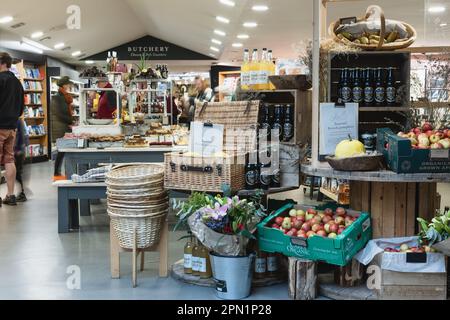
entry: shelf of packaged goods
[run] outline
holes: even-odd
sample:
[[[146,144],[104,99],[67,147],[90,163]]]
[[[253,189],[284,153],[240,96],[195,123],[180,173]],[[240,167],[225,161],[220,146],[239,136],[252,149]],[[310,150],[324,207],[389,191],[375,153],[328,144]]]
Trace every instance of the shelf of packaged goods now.
[[[385,106],[378,106],[376,107],[360,107],[359,110],[361,112],[407,112],[411,109],[409,107],[405,107]]]
[[[29,139],[39,139],[43,138],[47,136],[46,134],[42,135],[33,135],[29,136]]]
[[[24,93],[43,93],[43,90],[24,90]]]

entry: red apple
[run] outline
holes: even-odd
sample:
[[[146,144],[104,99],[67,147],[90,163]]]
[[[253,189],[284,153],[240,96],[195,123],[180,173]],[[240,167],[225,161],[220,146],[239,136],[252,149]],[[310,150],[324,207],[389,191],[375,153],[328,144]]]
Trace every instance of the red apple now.
[[[416,135],[420,135],[418,134],[422,133],[422,129],[420,128],[417,128],[413,129],[413,130]]]
[[[346,214],[346,210],[344,208],[340,207],[336,209],[336,214],[339,216],[345,216]]]
[[[311,231],[312,229],[312,231],[317,233],[318,231],[323,230],[323,227],[319,224],[314,224],[312,227]]]
[[[317,215],[317,216],[314,217],[311,221],[311,222],[313,225],[316,224],[320,224],[322,223],[322,219],[321,217]]]
[[[281,227],[277,224],[273,224],[272,227],[274,229],[278,229]]]
[[[304,223],[301,229],[305,232],[307,232],[311,231],[311,224],[307,222],[305,223]]]
[[[426,122],[422,127],[422,131],[424,132],[431,131],[433,130],[433,126],[428,122]]]
[[[346,227],[341,226],[339,229],[337,234],[340,235],[345,232],[346,228]]]
[[[324,214],[328,216],[332,216],[333,214],[333,210],[329,208],[328,208],[324,210]]]
[[[330,228],[330,233],[337,233],[339,230],[339,225],[337,224],[331,224],[329,230]]]
[[[434,133],[434,131],[430,130],[429,131],[425,131],[425,134],[429,137],[431,137]]]
[[[296,219],[294,223],[293,222],[293,227],[298,230],[302,228],[303,222],[297,219]]]
[[[282,217],[278,217],[275,219],[275,223],[280,226],[283,224],[284,218]]]
[[[316,215],[317,213],[318,212],[314,209],[311,208],[307,210],[307,213],[310,214]]]
[[[340,216],[336,218],[335,221],[337,225],[344,225],[345,223],[345,219],[341,216]]]
[[[307,238],[307,235],[305,231],[301,230],[300,230],[297,235],[297,237],[303,238]]]
[[[294,229],[291,230],[286,233],[287,236],[293,237],[297,237],[297,231]]]
[[[307,238],[311,238],[315,236],[317,234],[313,231],[309,231],[308,233],[307,231]]]
[[[329,235],[323,230],[319,230],[317,233],[317,235],[322,237],[326,237]]]
[[[333,218],[327,215],[322,219],[322,221],[324,224],[328,224],[329,222],[333,220]]]

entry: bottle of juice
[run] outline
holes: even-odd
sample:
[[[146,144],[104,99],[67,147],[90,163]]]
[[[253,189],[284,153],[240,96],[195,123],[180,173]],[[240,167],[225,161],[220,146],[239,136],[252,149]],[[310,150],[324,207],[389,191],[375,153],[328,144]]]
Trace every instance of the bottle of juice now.
[[[250,69],[249,71],[250,63],[250,54],[248,49],[244,49],[244,58],[243,63],[241,69],[241,89],[244,90],[248,90],[250,89],[249,85],[250,81]]]
[[[200,277],[202,279],[208,279],[212,277],[212,271],[211,264],[210,255],[206,247],[202,245],[200,249],[200,256],[199,261],[200,269],[199,267]]]
[[[269,76],[274,76],[276,73],[276,67],[273,56],[273,52],[274,51],[270,50],[268,52],[269,71]],[[269,81],[269,90],[274,90],[277,88]]]
[[[259,64],[260,63],[259,58],[258,49],[253,49],[252,59],[249,66],[250,78],[250,85],[249,83],[250,90],[258,90],[258,86]]]
[[[184,273],[187,274],[192,274],[192,258],[193,248],[192,239],[188,241],[184,249]]]
[[[199,242],[197,239],[194,241],[194,245],[192,255],[192,275],[196,276],[200,276],[200,260],[200,247]]]

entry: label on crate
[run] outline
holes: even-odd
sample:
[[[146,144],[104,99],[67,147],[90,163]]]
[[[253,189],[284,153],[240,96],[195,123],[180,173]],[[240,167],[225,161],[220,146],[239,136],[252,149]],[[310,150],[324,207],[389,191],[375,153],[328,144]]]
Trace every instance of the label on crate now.
[[[396,88],[394,87],[390,87],[386,88],[386,101],[389,103],[395,103],[396,101]]]
[[[278,260],[276,256],[272,256],[267,258],[267,268],[268,272],[277,272],[278,270]]]
[[[256,259],[255,268],[255,272],[261,274],[266,273],[267,271],[267,260],[264,258],[258,258]]]
[[[436,150],[430,150],[430,159],[449,159],[450,157],[450,150],[446,149],[438,149]]]
[[[192,269],[192,254],[185,254],[184,257],[184,268],[187,269]]]
[[[363,222],[362,226],[363,232],[365,232],[370,228],[371,224],[371,219],[367,219],[367,220]]]
[[[207,271],[207,259],[205,258],[199,258],[198,260],[199,268],[198,266],[198,271],[201,273],[206,273]]]

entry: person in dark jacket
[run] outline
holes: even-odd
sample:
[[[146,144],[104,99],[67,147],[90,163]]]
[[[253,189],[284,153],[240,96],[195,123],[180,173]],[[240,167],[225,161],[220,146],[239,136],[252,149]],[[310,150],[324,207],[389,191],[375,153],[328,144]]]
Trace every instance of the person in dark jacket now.
[[[58,80],[57,84],[59,88],[56,95],[52,96],[51,103],[51,138],[53,143],[56,143],[56,140],[64,137],[66,133],[71,132],[71,126],[73,123],[73,98],[69,92],[72,85],[72,83],[68,77],[63,77]],[[64,153],[58,152],[55,163],[54,176],[54,181],[63,180],[67,178],[61,175],[61,168],[64,157]]]
[[[12,63],[12,58],[7,52],[0,52],[0,163],[4,164],[6,172],[7,188],[7,195],[3,202],[4,204],[14,206],[16,205],[16,198],[14,194],[14,190],[16,177],[16,171],[14,155],[14,148],[17,123],[24,110],[24,91],[22,85],[15,75],[10,70]]]
[[[98,107],[97,115],[97,119],[113,119],[114,117],[113,115],[117,109],[117,104],[118,104],[116,92],[110,91],[100,91],[100,97]],[[112,89],[113,87],[109,82],[105,81],[98,81],[97,86],[102,89]]]

